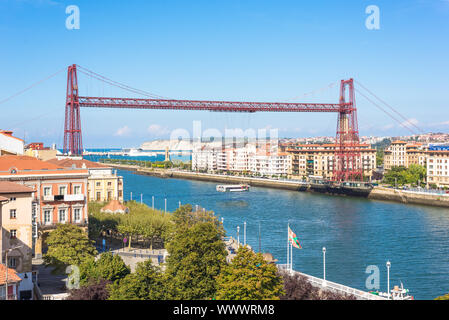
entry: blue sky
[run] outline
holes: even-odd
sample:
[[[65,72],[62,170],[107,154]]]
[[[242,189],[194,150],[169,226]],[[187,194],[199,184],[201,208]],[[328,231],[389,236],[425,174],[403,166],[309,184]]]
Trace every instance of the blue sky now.
[[[0,101],[36,82],[75,63],[120,82],[167,97],[185,99],[321,102],[338,102],[338,85],[328,87],[339,80],[353,77],[390,104],[425,131],[448,132],[449,124],[449,0],[343,1],[251,1],[213,1],[114,1],[0,0]],[[209,128],[279,128],[279,136],[294,137],[335,134],[336,114],[231,114],[204,112],[91,109],[81,109],[84,147],[137,146],[147,140],[167,137],[172,130],[180,127],[192,131],[192,121],[201,119],[204,129]],[[0,105],[1,111],[0,128],[15,130],[17,136],[33,141],[62,144],[66,82],[65,69],[55,77]],[[410,133],[361,97],[357,96],[360,135],[399,135]],[[80,95],[129,96],[126,92],[108,87],[80,75]],[[380,9],[380,30],[368,30],[365,26],[367,5],[377,5]],[[67,30],[65,8],[73,4],[80,8],[80,30]]]

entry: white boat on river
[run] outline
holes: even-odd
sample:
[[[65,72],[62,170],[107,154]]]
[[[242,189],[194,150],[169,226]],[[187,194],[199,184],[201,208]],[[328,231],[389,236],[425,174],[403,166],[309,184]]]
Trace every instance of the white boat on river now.
[[[216,190],[219,192],[240,192],[249,191],[250,186],[245,184],[241,184],[239,185],[218,185],[216,186]]]

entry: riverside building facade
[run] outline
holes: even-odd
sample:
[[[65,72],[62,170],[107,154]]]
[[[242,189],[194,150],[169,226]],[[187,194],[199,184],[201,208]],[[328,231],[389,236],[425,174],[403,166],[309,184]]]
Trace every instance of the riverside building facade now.
[[[441,148],[433,149],[432,147],[427,153],[428,156],[427,161],[427,185],[434,184],[440,188],[449,187],[449,146],[447,149]]]
[[[34,190],[32,201],[33,230],[36,230],[33,235],[33,247],[35,256],[40,257],[45,246],[45,239],[49,232],[55,229],[58,223],[69,223],[78,225],[87,228],[88,218],[87,185],[89,174],[87,169],[66,168],[44,161],[39,160],[33,157],[8,155],[0,157],[0,181],[9,181],[24,185]]]
[[[111,200],[116,200],[123,202],[124,187],[123,182],[123,177],[117,175],[116,170],[103,164],[82,159],[81,157],[61,157],[48,160],[47,162],[69,169],[74,168],[79,169],[88,170],[89,176],[87,186],[87,197],[88,201],[95,201],[108,202]]]
[[[333,177],[334,163],[336,144],[313,144],[295,145],[291,144],[286,147],[286,152],[290,155],[291,163],[289,169],[288,176],[290,179],[303,180],[307,180],[309,176],[319,176],[331,180]],[[372,149],[369,144],[360,144],[361,164],[365,178],[371,179],[376,168],[376,149]]]
[[[420,165],[425,167],[427,158],[427,147],[426,147],[419,143],[409,143],[402,141],[396,140],[398,141],[393,141],[391,145],[385,149],[384,154],[384,170],[391,170],[391,168],[396,167],[402,166],[408,168],[411,164],[415,164]]]

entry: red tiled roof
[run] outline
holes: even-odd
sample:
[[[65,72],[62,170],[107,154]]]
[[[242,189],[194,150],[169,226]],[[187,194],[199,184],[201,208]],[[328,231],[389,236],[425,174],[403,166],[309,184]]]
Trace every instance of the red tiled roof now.
[[[20,184],[7,181],[0,181],[0,194],[19,193],[30,193],[35,191],[31,188]]]
[[[0,196],[0,202],[7,201],[10,199]]]
[[[56,158],[45,161],[65,168],[72,168],[75,164],[75,168],[82,169],[84,164],[86,166],[83,168],[111,168],[103,164],[83,159],[82,160],[70,159],[69,158],[57,160],[59,159]]]
[[[0,175],[11,175],[11,169],[17,169],[17,175],[25,174],[29,175],[33,175],[42,174],[43,170],[47,174],[62,174],[73,173],[67,169],[57,165],[44,161],[38,159],[33,157],[25,156],[9,155],[0,156]],[[80,170],[76,173],[87,173],[87,170]]]
[[[14,283],[22,281],[22,280],[14,269],[8,268],[8,272],[7,270],[8,276],[8,283]],[[2,264],[0,264],[0,285],[2,285],[6,284],[6,266]]]

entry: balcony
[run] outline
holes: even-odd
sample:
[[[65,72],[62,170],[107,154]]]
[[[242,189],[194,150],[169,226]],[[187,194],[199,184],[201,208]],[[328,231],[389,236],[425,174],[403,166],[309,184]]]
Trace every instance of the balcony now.
[[[84,201],[85,197],[83,194],[73,194],[69,195],[64,195],[64,199],[62,200],[70,202],[71,201]]]
[[[44,195],[42,198],[44,202],[50,202],[55,201],[54,197],[56,196],[52,195]]]
[[[42,197],[43,202],[65,201],[68,202],[79,201],[83,201],[85,200],[85,196],[82,194],[71,194],[69,195],[46,195]]]

